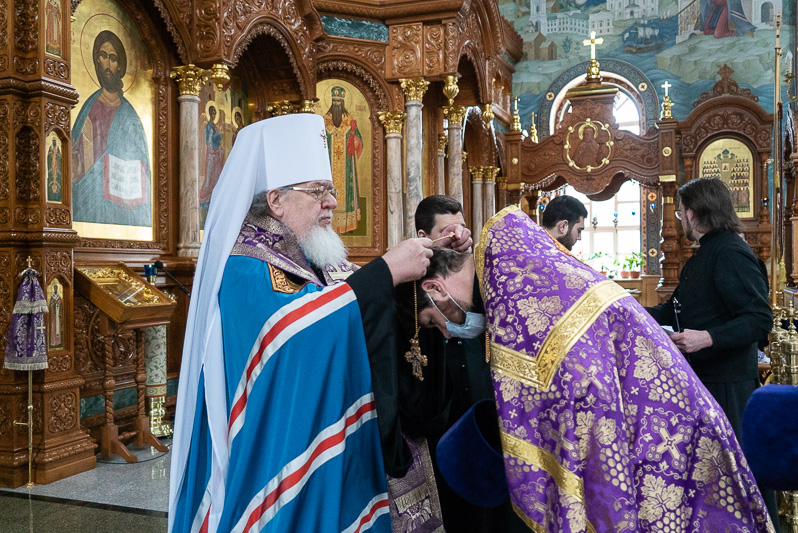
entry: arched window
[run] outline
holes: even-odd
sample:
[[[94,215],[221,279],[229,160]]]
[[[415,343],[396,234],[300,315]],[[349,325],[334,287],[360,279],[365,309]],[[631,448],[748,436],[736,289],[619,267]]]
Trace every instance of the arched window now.
[[[641,187],[637,182],[627,181],[613,198],[605,201],[592,201],[583,194],[577,192],[569,185],[564,187],[561,193],[573,196],[583,202],[588,213],[581,239],[573,248],[572,252],[598,270],[605,267],[610,275],[618,274],[626,257],[641,251]],[[613,106],[613,114],[619,129],[640,135],[645,119],[641,112],[644,108],[642,101],[634,86],[625,79],[609,74],[602,73],[603,83],[613,85],[619,88]],[[551,115],[560,121],[570,110],[570,106],[564,97],[567,90],[584,83],[584,76],[568,84],[555,99],[555,108],[557,112]],[[551,123],[552,133],[556,124]]]
[[[773,23],[773,4],[769,2],[766,2],[761,5],[760,15],[761,13],[761,23]]]

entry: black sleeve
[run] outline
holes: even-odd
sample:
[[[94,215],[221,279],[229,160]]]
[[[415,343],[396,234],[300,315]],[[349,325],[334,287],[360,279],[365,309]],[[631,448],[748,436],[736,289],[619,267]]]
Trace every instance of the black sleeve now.
[[[734,249],[724,248],[718,253],[714,269],[715,275],[710,282],[715,284],[722,301],[732,318],[723,324],[708,329],[715,349],[730,349],[742,346],[747,346],[759,341],[770,331],[773,322],[772,313],[768,300],[768,284],[755,257],[748,253],[743,253]]]
[[[674,326],[674,309],[673,298],[678,295],[679,287],[677,286],[672,295],[665,303],[650,307],[645,307],[645,310],[661,325]]]
[[[383,258],[377,258],[349,276],[347,282],[354,291],[360,308],[371,370],[372,382],[382,444],[384,465],[387,473],[393,477],[403,477],[412,463],[412,455],[401,434],[398,403],[399,387],[396,364],[396,338],[394,328],[395,317],[392,276]]]

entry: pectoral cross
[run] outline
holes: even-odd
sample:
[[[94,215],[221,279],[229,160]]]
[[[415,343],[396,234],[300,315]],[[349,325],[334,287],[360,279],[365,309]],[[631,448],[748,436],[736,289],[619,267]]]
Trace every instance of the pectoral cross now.
[[[427,365],[428,361],[427,357],[421,353],[418,337],[418,329],[415,335],[410,341],[410,349],[405,353],[404,357],[407,362],[411,363],[413,376],[420,381],[424,381],[423,372],[423,367]]]
[[[603,38],[596,39],[595,31],[591,31],[590,38],[589,40],[583,40],[583,46],[591,46],[591,55],[590,60],[596,60],[595,52],[596,44],[603,44],[604,40]]]
[[[665,97],[668,97],[668,90],[673,86],[667,81],[660,87],[664,88],[665,92]]]

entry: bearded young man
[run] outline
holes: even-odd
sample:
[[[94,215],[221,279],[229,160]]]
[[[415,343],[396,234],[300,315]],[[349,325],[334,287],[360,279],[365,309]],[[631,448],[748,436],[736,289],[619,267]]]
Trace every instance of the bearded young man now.
[[[400,434],[395,399],[397,391],[392,289],[395,284],[420,277],[427,268],[430,240],[410,239],[359,270],[346,260],[346,249],[330,226],[337,193],[332,184],[322,117],[297,113],[258,122],[241,130],[212,196],[192,294],[180,377],[170,492],[169,531],[253,531],[290,532],[391,531],[385,473],[401,477],[412,461]]]
[[[501,211],[487,222],[473,257],[435,248],[429,269],[419,285],[419,325],[445,330],[445,321],[431,304],[421,306],[428,299],[446,313],[456,304],[466,310],[482,306],[472,297],[476,271],[488,325],[492,374],[507,484],[515,511],[534,532],[600,531],[657,532],[774,531],[755,481],[726,416],[662,329],[625,290],[568,254],[515,205]],[[463,473],[480,463],[476,458],[459,469]]]
[[[541,225],[548,233],[568,250],[572,250],[577,241],[581,240],[581,234],[585,227],[585,219],[588,213],[585,207],[580,201],[573,197],[565,195],[560,195],[550,200],[542,214]]]

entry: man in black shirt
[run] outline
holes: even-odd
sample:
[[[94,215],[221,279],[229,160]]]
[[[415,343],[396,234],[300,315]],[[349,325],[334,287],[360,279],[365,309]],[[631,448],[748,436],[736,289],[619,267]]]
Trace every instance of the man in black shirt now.
[[[686,183],[678,190],[680,209],[677,213],[687,238],[700,243],[700,248],[685,264],[680,275],[680,282],[668,302],[647,309],[657,322],[675,328],[671,340],[685,355],[696,374],[722,407],[739,441],[741,434],[742,413],[749,398],[759,384],[757,361],[757,343],[766,336],[772,326],[772,314],[768,301],[767,273],[750,248],[738,235],[741,230],[740,221],[734,210],[730,190],[719,179],[699,178]],[[777,524],[779,518],[775,513],[775,497],[773,491],[762,491],[773,521]],[[679,309],[678,318],[673,310],[676,301]]]
[[[426,438],[430,452],[446,531],[478,533],[524,531],[528,529],[514,513],[509,501],[493,509],[478,507],[461,498],[445,481],[439,470],[435,451],[440,438],[477,401],[488,398],[494,401],[493,386],[490,374],[490,365],[485,354],[485,333],[467,326],[465,313],[454,299],[445,297],[440,302],[418,301],[418,308],[422,309],[435,303],[448,327],[445,334],[436,329],[420,328],[419,343],[423,354],[427,355],[428,365],[423,368],[424,380],[420,381],[411,374],[411,365],[400,358],[400,419],[403,432],[409,436]],[[471,232],[466,228],[461,205],[457,200],[447,196],[437,195],[427,197],[419,203],[415,215],[417,236],[431,238],[436,246],[450,248],[459,252],[471,252]],[[473,312],[484,315],[479,294],[479,283],[474,283],[472,301],[479,302]],[[415,334],[407,326],[412,326],[412,317],[406,317],[404,330],[399,339],[410,338]],[[413,284],[407,284],[400,293],[412,303]],[[403,353],[408,348],[401,346],[397,353]]]

